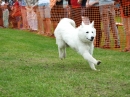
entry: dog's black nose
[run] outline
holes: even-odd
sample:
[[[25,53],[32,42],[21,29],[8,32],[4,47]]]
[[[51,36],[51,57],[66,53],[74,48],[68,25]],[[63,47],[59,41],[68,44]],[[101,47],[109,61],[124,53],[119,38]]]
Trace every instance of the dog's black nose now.
[[[91,37],[91,41],[93,41],[94,37]]]

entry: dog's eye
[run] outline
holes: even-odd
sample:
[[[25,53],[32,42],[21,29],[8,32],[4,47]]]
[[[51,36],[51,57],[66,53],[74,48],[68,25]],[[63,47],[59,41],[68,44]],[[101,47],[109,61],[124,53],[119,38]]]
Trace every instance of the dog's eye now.
[[[93,32],[92,31],[92,33],[93,33]]]
[[[85,33],[90,33],[88,31]]]

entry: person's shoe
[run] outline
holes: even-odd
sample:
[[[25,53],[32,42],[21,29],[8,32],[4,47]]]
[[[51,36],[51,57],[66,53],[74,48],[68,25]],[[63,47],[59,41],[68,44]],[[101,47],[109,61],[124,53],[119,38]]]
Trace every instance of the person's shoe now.
[[[123,52],[130,52],[130,49],[126,48],[123,50],[121,51]]]
[[[120,45],[115,45],[115,48],[120,48]]]
[[[21,30],[27,30],[25,28],[21,28]]]
[[[36,33],[40,35],[41,33],[40,32]]]
[[[42,34],[45,36],[48,36],[48,34],[46,33]]]
[[[52,34],[51,33],[47,33],[47,36],[51,36]]]
[[[110,46],[108,45],[103,45],[102,48],[106,49],[110,49]]]
[[[51,37],[55,37],[54,34],[51,34]]]

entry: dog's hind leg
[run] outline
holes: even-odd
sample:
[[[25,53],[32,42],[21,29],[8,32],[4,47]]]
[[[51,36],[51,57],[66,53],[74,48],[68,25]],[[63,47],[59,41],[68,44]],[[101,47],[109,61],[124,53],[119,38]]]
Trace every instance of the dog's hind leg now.
[[[66,45],[64,41],[62,40],[58,40],[57,43],[58,47],[59,57],[60,59],[64,59],[66,56]]]
[[[59,54],[59,58],[62,59],[64,59],[66,56],[66,48],[64,47],[58,47]]]

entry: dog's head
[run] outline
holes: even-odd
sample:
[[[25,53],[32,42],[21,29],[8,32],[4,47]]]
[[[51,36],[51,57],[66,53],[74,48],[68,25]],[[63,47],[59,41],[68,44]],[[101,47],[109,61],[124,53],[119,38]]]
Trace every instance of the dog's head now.
[[[93,42],[96,36],[96,29],[94,27],[94,21],[88,25],[86,25],[82,22],[81,26],[80,24],[78,35],[81,40],[81,41],[86,42]]]

